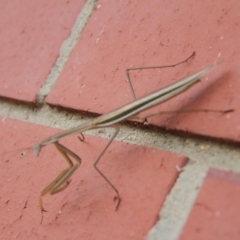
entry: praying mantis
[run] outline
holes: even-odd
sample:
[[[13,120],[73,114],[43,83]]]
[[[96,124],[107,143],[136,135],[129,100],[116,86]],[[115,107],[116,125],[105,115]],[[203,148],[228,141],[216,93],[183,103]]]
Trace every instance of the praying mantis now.
[[[195,55],[195,51],[191,56],[185,60],[177,64],[157,67],[148,67],[127,69],[126,72],[128,81],[133,95],[135,99],[134,101],[108,113],[101,115],[78,126],[67,130],[62,131],[54,135],[43,140],[32,147],[33,152],[37,157],[43,147],[49,144],[54,144],[56,148],[67,162],[69,167],[63,170],[40,194],[39,199],[39,204],[41,212],[41,221],[42,223],[44,209],[43,206],[42,197],[48,193],[52,195],[64,190],[69,185],[69,179],[81,164],[81,158],[73,152],[58,142],[60,139],[75,134],[80,133],[83,138],[79,138],[82,142],[84,139],[82,132],[93,129],[110,127],[115,128],[115,132],[94,163],[94,167],[115,192],[117,196],[116,198],[117,202],[116,206],[116,210],[118,209],[121,202],[120,194],[117,189],[100,170],[97,165],[105,152],[119,132],[119,123],[125,120],[129,120],[136,116],[140,112],[153,107],[163,102],[168,100],[185,91],[197,83],[201,77],[219,65],[219,63],[215,63],[193,74],[163,88],[158,90],[138,99],[136,99],[130,79],[129,72],[130,70],[145,69],[156,68],[173,67],[186,62]],[[70,158],[71,157],[77,161],[75,165]]]

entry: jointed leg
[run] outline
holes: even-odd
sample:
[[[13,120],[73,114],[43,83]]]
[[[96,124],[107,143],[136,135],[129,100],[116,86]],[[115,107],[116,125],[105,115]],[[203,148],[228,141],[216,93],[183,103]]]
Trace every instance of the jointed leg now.
[[[116,193],[117,195],[117,202],[118,200],[115,210],[117,210],[118,209],[121,202],[121,199],[118,191],[115,186],[111,183],[103,173],[98,169],[97,164],[98,164],[100,160],[103,155],[114,139],[118,133],[119,131],[119,127],[120,126],[116,125],[113,127],[117,130],[116,131],[108,143],[98,157],[94,164],[94,165],[95,168],[98,172],[105,180],[111,187]]]
[[[127,78],[131,91],[132,95],[135,101],[136,99],[135,93],[131,82],[131,81],[130,77],[129,72],[135,70],[141,70],[148,69],[167,68],[174,67],[188,61],[190,59],[194,57],[195,56],[195,52],[193,52],[188,58],[178,63],[170,65],[160,66],[145,67],[131,68],[125,70]]]
[[[67,148],[65,147],[61,144],[57,142],[54,142],[55,146],[59,152],[63,155],[64,159],[68,162],[69,166],[69,167],[65,169],[48,185],[41,193],[39,197],[39,204],[41,211],[41,224],[43,219],[43,214],[42,214],[44,210],[42,201],[42,197],[48,193],[52,195],[64,190],[68,185],[69,184],[68,180],[70,177],[79,166],[80,166],[81,162],[81,158]],[[74,165],[69,156],[69,155],[74,158],[77,162],[78,163]]]
[[[234,109],[221,110],[209,109],[192,109],[187,110],[181,110],[165,111],[161,111],[150,114],[149,114],[142,116],[136,115],[138,116],[133,116],[135,117],[130,119],[133,120],[145,120],[150,117],[156,116],[157,115],[170,114],[174,113],[179,114],[189,113],[198,112],[207,112],[220,113],[224,114],[229,113],[234,111]]]
[[[83,134],[84,133],[80,133],[81,137],[78,136],[78,138],[82,143],[85,139],[85,138]]]
[[[144,122],[147,122],[147,118],[158,115],[165,114],[177,113],[178,114],[183,113],[202,112],[215,112],[224,113],[222,114],[228,113],[234,111],[234,109],[220,110],[202,109],[198,109],[200,110],[190,110],[164,111],[146,115],[144,116],[139,116],[137,115],[130,118],[130,119],[134,120],[144,120]],[[145,67],[133,68],[126,69],[126,74],[127,78],[134,100],[136,100],[135,92],[134,91],[131,81],[129,72],[135,70],[153,69],[160,68],[167,68],[174,67],[188,61],[189,60],[195,56],[195,52],[193,52],[188,58],[178,63],[170,65],[160,66]]]

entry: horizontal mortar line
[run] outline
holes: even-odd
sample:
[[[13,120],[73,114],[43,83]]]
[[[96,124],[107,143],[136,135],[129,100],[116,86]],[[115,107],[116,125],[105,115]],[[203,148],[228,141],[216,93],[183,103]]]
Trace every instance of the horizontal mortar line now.
[[[212,141],[195,138],[187,138],[164,132],[138,127],[128,126],[121,124],[121,130],[116,140],[160,149],[188,156],[191,160],[184,168],[163,205],[160,212],[160,220],[149,233],[148,239],[155,239],[159,234],[167,239],[177,239],[180,232],[185,223],[197,195],[199,187],[203,181],[207,171],[210,166],[215,166],[221,169],[236,171],[240,172],[240,151],[237,147],[216,143]],[[0,99],[0,116],[4,118],[10,118],[35,124],[62,129],[70,128],[79,125],[88,120],[92,119],[70,110],[56,109],[45,104],[43,107],[37,109],[25,104],[7,100]],[[93,131],[88,131],[87,134],[107,138],[111,136],[112,132],[108,129],[100,129]],[[176,216],[178,216],[178,221],[176,222]],[[187,200],[185,196],[189,196]]]
[[[223,169],[236,171],[240,171],[240,151],[238,147],[223,143],[215,142],[212,140],[200,139],[196,137],[186,137],[160,130],[155,131],[154,127],[147,129],[138,125],[134,128],[132,123],[130,126],[127,124],[121,124],[121,129],[119,134],[117,135],[116,140],[134,144],[142,145],[168,151],[187,156],[190,159],[194,161],[202,161],[203,158],[205,164],[211,166],[216,166]],[[43,107],[37,109],[25,104],[7,100],[5,99],[0,99],[0,116],[2,116],[4,122],[6,117],[22,121],[60,129],[68,129],[79,125],[94,118],[88,117],[70,110],[58,110],[45,104]],[[104,138],[111,138],[113,131],[111,128],[105,128],[94,130],[86,131],[87,134]],[[239,162],[239,169],[237,166]]]
[[[165,239],[173,239],[172,236],[177,236],[185,222],[192,205],[197,194],[196,190],[199,185],[203,178],[198,177],[202,170],[200,172],[199,166],[195,165],[195,171],[197,168],[197,174],[194,175],[194,184],[192,180],[189,182],[190,186],[186,187],[186,180],[184,180],[188,175],[188,165],[180,175],[178,182],[174,185],[170,195],[169,195],[162,208],[160,213],[161,217],[159,221],[154,228],[156,236],[163,235],[168,238]],[[80,114],[72,114],[71,111],[57,110],[46,105],[39,109],[34,109],[33,107],[20,103],[0,99],[0,115],[7,118],[7,117],[31,123],[39,124],[50,127],[56,127],[63,129],[70,128],[92,118],[82,119]],[[154,143],[161,139],[165,140],[168,135],[156,133],[150,130],[144,131],[141,129],[122,126],[121,129],[120,140],[144,145],[145,141],[141,141],[149,136],[152,140],[152,144],[149,144],[150,147],[157,147]],[[192,197],[186,201],[186,192],[191,189]],[[179,143],[173,141],[173,137],[170,136],[169,142],[170,141],[172,146]],[[173,222],[177,213],[178,219],[178,223]],[[165,150],[170,150],[162,144],[161,148]],[[149,234],[149,239],[153,239],[151,237],[152,230]],[[109,137],[106,131],[104,138],[105,137]],[[173,199],[178,199],[177,203],[172,200]],[[71,120],[69,120],[69,116],[71,116]],[[168,227],[172,225],[172,228]]]
[[[149,130],[121,125],[121,131],[116,139],[125,142],[143,145],[156,148],[178,153],[188,156],[194,161],[196,161],[196,165],[187,165],[171,192],[164,204],[160,214],[164,217],[159,221],[158,232],[167,239],[177,239],[180,230],[181,230],[189,211],[197,194],[196,188],[203,180],[208,166],[216,166],[222,168],[236,171],[236,164],[239,166],[240,152],[237,148],[222,144],[221,146],[217,143],[210,141],[194,138],[188,138],[177,136],[173,134],[161,133],[159,130],[156,134],[152,129]],[[34,109],[26,105],[6,102],[0,100],[0,115],[4,117],[8,117],[26,122],[38,124],[50,127],[56,127],[62,129],[71,128],[93,118],[86,117],[80,114],[65,110],[56,110],[45,105],[39,109]],[[59,56],[54,67],[44,83],[38,94],[38,102],[42,103],[54,84],[58,78],[66,62],[90,15],[96,2],[95,0],[90,0],[85,4],[84,8],[92,8],[89,13],[87,9],[81,11],[69,37],[62,45]],[[100,129],[96,131],[88,131],[87,134],[109,138],[112,133],[109,129],[105,130]],[[185,186],[185,178],[189,178],[189,171],[196,173],[192,176],[190,186],[187,190],[181,186]],[[212,157],[212,155],[221,156],[222,159],[231,156],[231,161],[227,164]],[[186,201],[185,197],[188,190],[192,190],[192,197]],[[208,146],[207,152],[202,152],[200,148]],[[178,199],[178,203],[173,205],[172,199]],[[203,158],[207,159],[204,165],[200,162]],[[178,216],[178,221],[174,221],[176,216]],[[192,179],[196,180],[193,184]],[[228,150],[227,154],[224,152]],[[49,124],[49,118],[51,122]],[[211,161],[207,160],[211,158]]]

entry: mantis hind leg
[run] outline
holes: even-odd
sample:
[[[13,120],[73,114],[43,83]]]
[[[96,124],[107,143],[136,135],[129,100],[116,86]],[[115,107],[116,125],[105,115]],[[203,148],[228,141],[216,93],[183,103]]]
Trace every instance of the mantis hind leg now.
[[[181,110],[165,111],[157,112],[155,113],[142,116],[135,115],[128,119],[135,120],[142,120],[145,122],[143,123],[148,123],[147,118],[152,117],[157,115],[170,114],[174,113],[179,114],[184,113],[203,112],[221,113],[223,114],[227,113],[232,112],[235,110],[233,109],[220,110],[210,109],[200,109],[196,110],[192,109],[194,110]],[[195,56],[195,50],[188,58],[178,63],[170,65],[158,66],[144,67],[134,68],[130,68],[125,70],[128,83],[134,100],[137,100],[136,97],[131,80],[130,75],[130,71],[139,70],[149,69],[166,68],[174,67],[186,62]]]
[[[143,67],[133,68],[129,68],[125,70],[126,75],[128,83],[129,83],[129,86],[134,100],[137,100],[133,87],[130,76],[130,71],[140,70],[149,69],[154,69],[167,68],[174,67],[186,62],[195,56],[195,50],[188,58],[182,61],[175,64],[170,65],[158,66]]]

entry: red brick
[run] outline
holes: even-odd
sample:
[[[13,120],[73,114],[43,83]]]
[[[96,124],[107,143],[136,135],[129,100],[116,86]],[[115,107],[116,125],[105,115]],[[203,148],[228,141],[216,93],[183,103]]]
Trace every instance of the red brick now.
[[[208,1],[190,2],[162,1],[157,0],[146,3],[142,1],[110,1],[106,2],[100,0],[81,36],[59,80],[47,100],[50,104],[87,111],[99,113],[105,113],[132,100],[124,72],[126,68],[133,67],[163,65],[176,63],[188,57],[195,50],[197,54],[195,58],[189,63],[174,69],[136,72],[132,74],[134,86],[138,97],[160,88],[181,78],[214,63],[219,53],[221,53],[220,61],[225,61],[214,72],[203,78],[202,82],[178,97],[157,107],[158,110],[201,109],[235,109],[234,113],[224,115],[217,113],[201,113],[159,116],[148,122],[174,129],[178,129],[209,136],[234,140],[240,140],[239,120],[240,114],[239,108],[240,70],[238,66],[240,55],[240,42],[237,38],[240,34],[239,21],[239,11],[240,3],[232,0],[215,3]]]
[[[0,60],[1,64],[0,73],[0,96],[28,102],[35,102],[38,91],[49,73],[59,55],[59,51],[61,46],[68,36],[85,1],[51,1],[45,0],[37,1],[25,0],[24,3],[21,1],[7,1],[5,0],[0,2],[0,30],[1,34],[0,43]]]
[[[185,240],[190,239],[198,240],[203,239],[207,240],[214,239],[223,240],[227,239],[236,240],[240,238],[240,204],[239,206],[240,198],[240,174],[230,172],[222,171],[215,169],[210,169],[208,173],[198,196],[180,238]]]
[[[143,239],[158,219],[158,215],[162,205],[179,175],[176,166],[183,167],[187,161],[185,157],[181,157],[174,154],[150,148],[114,141],[100,162],[99,167],[119,190],[122,200],[119,210],[115,212],[114,192],[93,167],[93,163],[103,147],[108,141],[97,137],[86,136],[85,144],[81,142],[74,136],[62,141],[65,145],[81,156],[82,164],[74,175],[70,184],[64,191],[53,196],[46,195],[43,199],[44,207],[49,211],[44,214],[43,224],[40,226],[40,210],[38,206],[38,197],[42,189],[68,165],[52,146],[45,147],[37,158],[28,150],[23,148],[29,147],[46,137],[58,131],[57,130],[37,125],[22,122],[6,118],[1,120],[0,131],[0,153],[2,157],[0,164],[0,194],[1,198],[0,205],[1,216],[0,220],[1,234],[6,239],[12,239],[16,236],[23,239],[68,239]],[[25,155],[21,156],[24,151]]]

